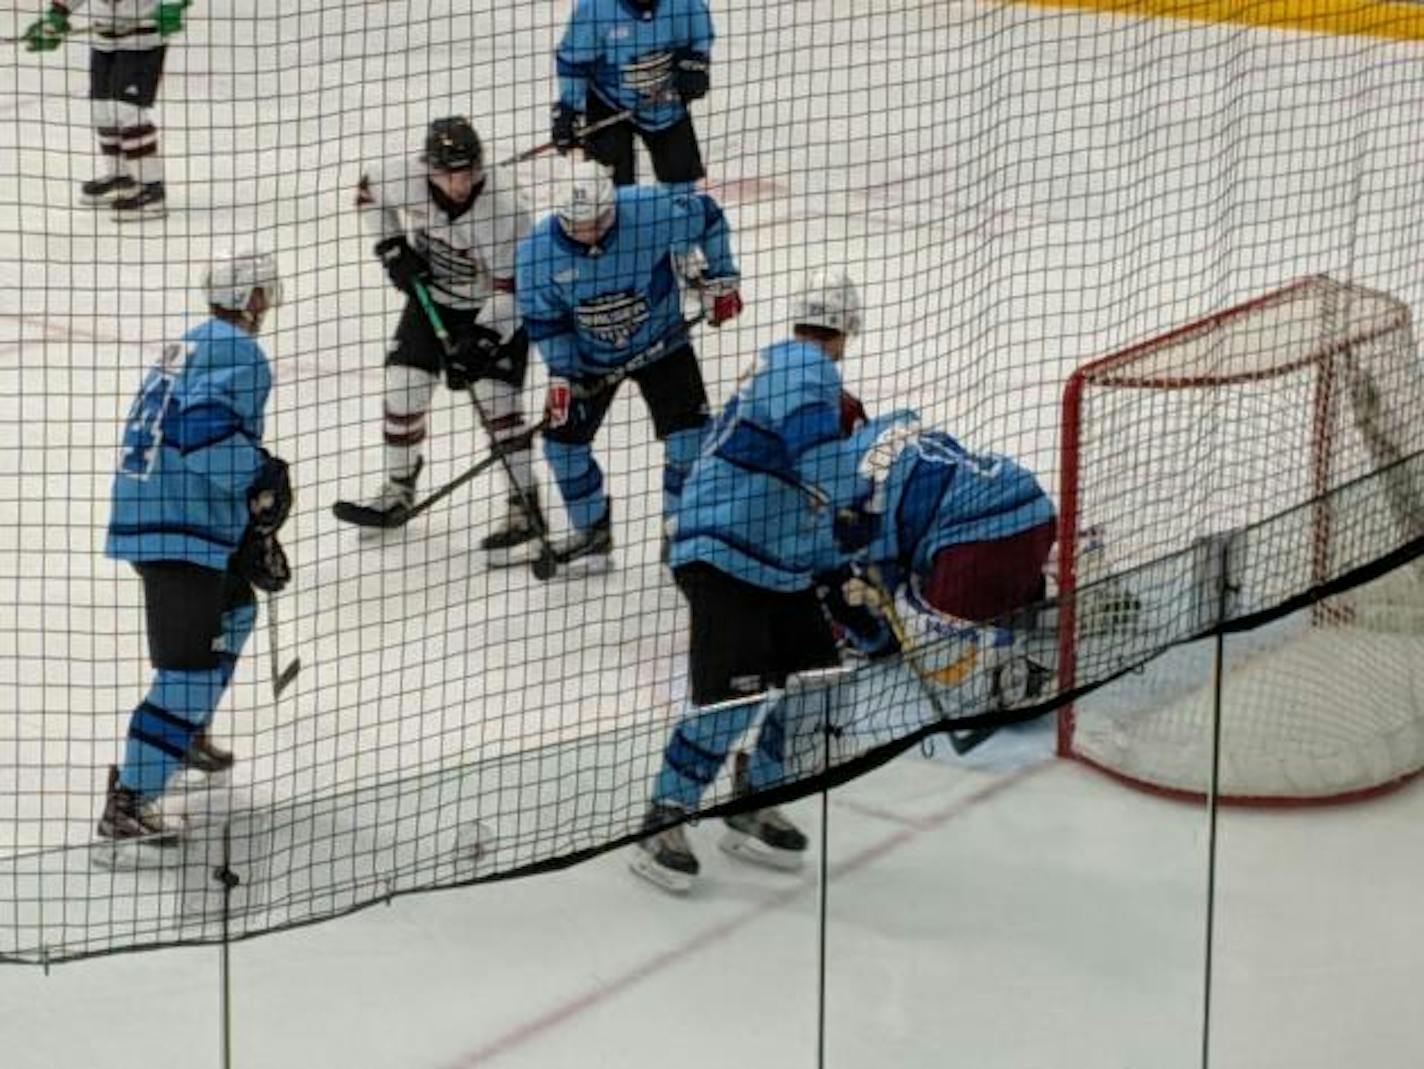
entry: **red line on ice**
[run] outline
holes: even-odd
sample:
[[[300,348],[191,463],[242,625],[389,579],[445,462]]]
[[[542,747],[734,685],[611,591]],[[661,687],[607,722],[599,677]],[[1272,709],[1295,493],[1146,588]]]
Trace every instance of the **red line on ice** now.
[[[458,1058],[447,1069],[465,1069],[484,1064],[565,1023],[670,966],[685,961],[690,954],[717,943],[811,889],[815,885],[799,881],[742,912],[675,945],[629,968],[623,974],[597,985]],[[883,839],[864,848],[843,861],[830,866],[829,879],[835,879],[865,867],[904,844],[936,828],[1055,762],[1050,760],[1018,770],[958,800],[938,812],[907,825]]]

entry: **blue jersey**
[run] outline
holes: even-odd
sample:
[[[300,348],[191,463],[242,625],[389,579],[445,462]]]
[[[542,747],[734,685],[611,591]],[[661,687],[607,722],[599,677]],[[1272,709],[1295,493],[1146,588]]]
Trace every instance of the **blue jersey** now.
[[[681,294],[672,256],[701,247],[707,260],[707,278],[736,278],[737,267],[731,251],[730,229],[719,205],[710,196],[675,192],[659,187],[630,186],[617,188],[615,221],[596,247],[569,239],[556,215],[547,215],[519,245],[515,285],[523,321],[552,376],[575,378],[604,375],[635,357],[669,333],[682,321]]]
[[[150,369],[128,414],[111,495],[112,507],[105,552],[111,557],[132,561],[180,560],[224,570],[249,520],[246,492],[262,462],[263,410],[272,384],[266,355],[245,331],[216,318],[190,329],[181,342],[166,346],[160,362]]]
[[[675,517],[669,563],[673,567],[700,561],[752,585],[780,592],[809,588],[815,563],[830,550],[831,514],[798,475],[797,462],[807,450],[840,436],[841,379],[836,366],[818,347],[803,341],[784,341],[761,351],[754,372],[722,411],[686,483]]]
[[[682,120],[688,113],[674,86],[676,53],[687,50],[709,57],[714,36],[706,0],[659,0],[651,11],[642,11],[624,0],[578,0],[555,55],[561,102],[577,112],[585,113],[590,90],[614,111],[632,110],[634,123],[642,129],[662,130]]]
[[[908,570],[927,575],[938,550],[956,544],[1003,539],[1052,520],[1054,508],[1033,474],[1005,455],[969,452],[949,434],[921,428],[915,412],[902,410],[869,421],[845,440],[824,446],[807,455],[800,466],[803,479],[820,487],[831,498],[834,508],[860,507],[883,517],[865,556],[897,576]],[[834,557],[818,562],[818,570],[831,571],[843,561]]]

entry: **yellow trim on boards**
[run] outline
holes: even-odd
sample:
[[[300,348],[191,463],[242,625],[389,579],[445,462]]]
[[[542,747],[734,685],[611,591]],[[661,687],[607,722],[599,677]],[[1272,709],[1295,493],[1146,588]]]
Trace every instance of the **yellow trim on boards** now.
[[[1105,12],[1277,28],[1345,36],[1367,36],[1395,40],[1424,41],[1424,1],[1372,2],[1368,0],[1015,0],[1033,6],[1094,10]]]

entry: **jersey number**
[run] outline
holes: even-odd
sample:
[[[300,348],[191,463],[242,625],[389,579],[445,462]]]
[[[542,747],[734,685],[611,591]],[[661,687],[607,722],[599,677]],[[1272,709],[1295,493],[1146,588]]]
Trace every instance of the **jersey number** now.
[[[170,403],[175,383],[191,350],[181,343],[170,343],[164,347],[162,357],[148,372],[142,388],[128,415],[123,436],[118,472],[122,475],[145,481],[152,471],[162,444],[164,418]]]

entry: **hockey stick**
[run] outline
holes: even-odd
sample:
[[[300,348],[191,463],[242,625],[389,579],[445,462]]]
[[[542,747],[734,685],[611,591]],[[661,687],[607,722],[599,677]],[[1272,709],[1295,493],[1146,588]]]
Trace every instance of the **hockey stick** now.
[[[587,399],[598,395],[619,385],[629,377],[665,356],[670,345],[689,334],[692,328],[706,320],[706,312],[702,311],[692,317],[681,320],[655,341],[648,348],[617,368],[590,381],[570,383],[570,392],[573,397]]]
[[[499,456],[493,453],[406,510],[395,515],[350,501],[338,501],[333,504],[332,510],[337,519],[361,527],[389,529],[398,529],[500,461]],[[545,428],[546,420],[541,421],[503,444],[501,448],[508,451],[520,449]]]
[[[917,678],[937,717],[947,723],[952,722],[932,684],[931,674],[920,661],[917,647],[911,642],[907,631],[877,566],[870,564],[864,569],[862,576],[874,590],[880,603],[877,607],[900,646],[901,657]],[[947,732],[955,754],[965,755],[984,742],[997,731],[997,726],[984,726],[957,732],[951,729]]]
[[[280,663],[278,633],[278,621],[276,609],[276,595],[268,593],[266,600],[267,630],[270,670],[274,700],[280,698],[281,694],[294,680],[301,668],[300,657],[296,657],[283,669],[278,670]]]
[[[65,39],[87,37],[95,32],[93,25],[86,25],[81,27],[71,29],[64,35]],[[23,34],[19,36],[0,38],[0,44],[17,45],[25,43],[26,38]]]
[[[550,140],[496,162],[495,167],[504,167],[528,161],[544,154],[556,148],[555,142]],[[595,123],[584,127],[577,132],[577,140],[582,142],[594,134],[630,118],[632,111],[625,109]]]
[[[527,515],[531,519],[540,548],[539,556],[533,561],[531,569],[535,577],[542,581],[550,579],[557,572],[558,561],[541,514],[530,497],[529,491],[516,477],[506,448],[497,443],[494,450],[494,458],[503,468]],[[412,291],[447,357],[455,354],[455,343],[449,334],[424,282],[415,277],[412,281]],[[490,440],[497,442],[491,428],[491,421],[475,390],[472,382],[466,389],[482,429]]]

